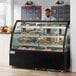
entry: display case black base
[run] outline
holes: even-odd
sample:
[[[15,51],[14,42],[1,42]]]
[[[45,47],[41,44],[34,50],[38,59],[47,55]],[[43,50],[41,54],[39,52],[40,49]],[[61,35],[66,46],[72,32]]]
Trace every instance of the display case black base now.
[[[39,68],[40,69],[41,68],[48,69],[63,70],[68,70],[70,66],[70,52],[64,52],[66,53],[60,52],[48,52],[44,51],[46,52],[42,51],[43,52],[39,51],[15,51],[15,54],[10,54],[10,64],[11,66],[22,67],[32,69]]]

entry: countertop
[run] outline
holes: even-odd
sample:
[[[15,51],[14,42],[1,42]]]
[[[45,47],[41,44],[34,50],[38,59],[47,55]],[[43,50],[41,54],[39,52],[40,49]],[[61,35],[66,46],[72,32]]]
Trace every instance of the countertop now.
[[[0,32],[0,34],[11,34],[11,32]]]

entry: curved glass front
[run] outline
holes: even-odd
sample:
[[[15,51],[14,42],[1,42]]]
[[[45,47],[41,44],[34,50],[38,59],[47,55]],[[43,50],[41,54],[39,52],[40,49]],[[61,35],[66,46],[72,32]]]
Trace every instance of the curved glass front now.
[[[63,52],[63,48],[65,33],[67,26],[68,22],[58,22],[60,21],[56,22],[58,21],[53,22],[47,21],[48,22],[44,21],[42,21],[38,22],[40,21],[34,22],[36,21],[29,21],[31,22],[27,21],[17,21],[17,23],[16,23],[12,38],[12,42],[11,49],[21,50],[30,51],[28,50],[33,51],[48,51],[59,52]]]

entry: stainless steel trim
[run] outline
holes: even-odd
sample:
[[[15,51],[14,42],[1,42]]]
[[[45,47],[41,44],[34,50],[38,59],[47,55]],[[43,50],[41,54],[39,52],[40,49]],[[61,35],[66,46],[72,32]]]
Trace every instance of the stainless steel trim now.
[[[10,51],[10,54],[15,54],[15,51]]]

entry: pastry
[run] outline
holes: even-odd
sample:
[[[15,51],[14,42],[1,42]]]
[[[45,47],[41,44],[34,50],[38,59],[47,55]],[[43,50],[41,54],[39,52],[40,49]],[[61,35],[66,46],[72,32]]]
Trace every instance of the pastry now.
[[[54,25],[57,26],[59,26],[59,24]]]
[[[58,34],[61,35],[65,35],[63,34]]]
[[[51,42],[53,43],[51,44],[57,44],[59,43],[55,40]]]
[[[42,24],[37,24],[37,26],[42,26]]]
[[[29,50],[36,50],[36,49],[31,47],[29,48],[27,49]]]
[[[63,49],[57,49],[57,52],[63,52]]]
[[[21,38],[20,37],[18,41],[21,42],[33,42],[30,38],[26,38],[22,37]]]
[[[24,24],[21,24],[22,27]]]
[[[37,50],[34,48],[32,48],[32,50]]]
[[[25,26],[26,25],[24,21],[23,23],[22,21],[21,26]]]
[[[51,24],[46,24],[46,26],[51,26]]]
[[[51,35],[55,36],[57,34],[51,34]]]
[[[59,50],[61,49],[57,49],[57,52],[61,51]]]
[[[21,34],[26,34],[26,32],[22,32]]]
[[[32,47],[31,47],[29,48],[28,49],[28,50],[32,50]]]
[[[47,51],[51,51],[51,48],[46,48],[43,50]]]
[[[36,24],[29,24],[29,26],[34,26]]]
[[[38,32],[35,32],[35,34],[40,35],[42,33]]]
[[[24,41],[29,43],[30,42],[34,42],[29,38],[28,38]]]
[[[48,35],[44,33],[43,33],[43,35]]]
[[[29,32],[30,35],[35,34],[34,32]]]
[[[62,24],[62,26],[66,27],[66,24]]]
[[[37,43],[40,44],[47,44],[51,43],[47,40],[43,39],[41,39],[37,40]]]
[[[63,44],[63,40],[60,40],[59,43],[61,46]]]
[[[63,44],[63,40],[55,41],[56,40],[52,41],[52,44],[58,44],[62,45]]]
[[[51,34],[45,34],[45,35],[49,36]]]
[[[26,50],[26,48],[24,47],[19,47],[16,49]]]
[[[18,39],[19,42],[23,42],[27,39],[26,38],[22,37]]]

